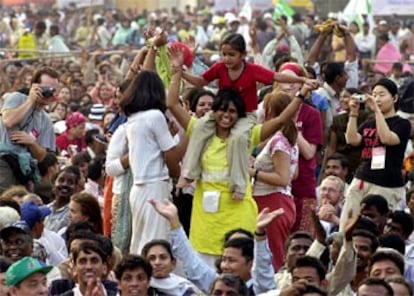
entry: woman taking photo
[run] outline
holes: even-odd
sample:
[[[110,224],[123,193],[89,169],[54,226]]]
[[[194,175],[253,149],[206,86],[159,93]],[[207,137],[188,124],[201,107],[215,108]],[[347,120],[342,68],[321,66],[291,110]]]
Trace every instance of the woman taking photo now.
[[[242,199],[234,199],[229,184],[229,170],[227,154],[228,139],[232,130],[238,119],[246,116],[245,108],[239,93],[225,89],[219,91],[212,106],[212,110],[216,128],[216,132],[201,156],[202,177],[197,182],[194,197],[190,231],[190,240],[193,247],[201,256],[205,262],[214,268],[214,262],[222,252],[223,240],[225,233],[234,228],[243,228],[250,231],[254,231],[257,213],[257,206],[252,197],[250,182],[247,182],[246,193]],[[255,125],[250,132],[250,152],[261,141],[273,135],[280,126],[295,114],[302,100],[296,97],[280,116],[272,119],[261,125]],[[178,99],[181,71],[173,75],[167,101],[168,108],[189,136],[194,136],[192,133],[194,126],[198,124],[199,119],[190,116],[181,105]],[[244,156],[249,159],[249,153]],[[211,116],[208,112],[205,116]]]
[[[361,162],[349,187],[342,212],[340,223],[340,231],[344,229],[349,216],[350,210],[355,217],[360,211],[360,203],[363,197],[369,194],[379,194],[385,197],[391,210],[395,210],[398,205],[405,197],[404,181],[402,173],[404,154],[410,134],[411,126],[409,121],[400,117],[396,113],[395,105],[398,101],[398,89],[395,83],[389,79],[383,77],[373,85],[372,95],[365,95],[365,105],[373,111],[375,118],[366,121],[357,128],[357,121],[360,112],[359,107],[359,102],[354,99],[350,100],[349,106],[350,106],[349,118],[345,136],[348,144],[362,147],[361,158]]]
[[[348,159],[349,163],[347,180],[346,181],[350,183],[357,167],[359,165],[361,153],[361,147],[353,146],[346,143],[345,134],[349,117],[349,102],[354,94],[357,95],[362,95],[362,92],[354,88],[347,88],[342,91],[339,100],[342,108],[345,112],[333,117],[333,121],[330,128],[328,145],[325,154],[325,159],[335,153],[341,153]],[[367,118],[368,113],[364,110],[360,110],[357,122],[358,126],[364,122]]]

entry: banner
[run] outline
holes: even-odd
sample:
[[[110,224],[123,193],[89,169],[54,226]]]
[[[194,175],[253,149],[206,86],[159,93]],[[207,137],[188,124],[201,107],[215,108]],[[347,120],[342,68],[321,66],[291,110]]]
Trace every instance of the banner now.
[[[374,15],[391,15],[395,14],[400,15],[411,15],[414,10],[414,0],[374,0],[376,1],[372,1],[372,10]]]

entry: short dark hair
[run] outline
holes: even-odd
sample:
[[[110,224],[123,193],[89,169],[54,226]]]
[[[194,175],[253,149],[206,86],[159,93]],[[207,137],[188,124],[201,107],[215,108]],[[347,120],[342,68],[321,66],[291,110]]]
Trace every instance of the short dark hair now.
[[[152,247],[156,246],[160,246],[164,248],[170,256],[171,260],[175,260],[175,257],[174,257],[172,252],[171,245],[167,240],[161,239],[154,239],[145,244],[141,252],[142,256],[146,258],[147,258],[148,254],[148,253]]]
[[[240,233],[248,237],[253,239],[254,238],[253,233],[245,229],[241,228],[235,228],[225,233],[224,240],[226,242],[228,241],[233,234]]]
[[[241,278],[241,277],[237,275],[224,273],[225,274],[220,274],[214,281],[211,286],[210,293],[212,296],[212,292],[216,283],[220,281],[224,283],[225,285],[233,288],[237,290],[238,294],[236,295],[245,296],[250,295],[248,294],[248,290],[244,282]]]
[[[59,79],[59,75],[57,71],[56,72],[53,68],[47,67],[42,67],[34,73],[31,82],[31,84],[38,83],[40,83],[42,75],[47,75],[53,78],[58,79]]]
[[[91,161],[91,157],[87,151],[83,151],[83,152],[78,153],[74,155],[71,159],[72,165],[78,166],[82,163],[88,163]]]
[[[387,200],[381,195],[377,194],[367,194],[362,200],[360,204],[365,204],[365,208],[371,207],[375,207],[381,215],[386,215],[389,213],[389,209]]]
[[[378,241],[377,237],[371,232],[367,230],[363,229],[357,229],[353,231],[352,236],[352,237],[356,237],[357,236],[369,238],[371,241],[371,250],[373,254],[377,249],[379,244]]]
[[[370,264],[369,267],[369,271],[371,271],[372,266],[377,262],[379,262],[387,260],[391,261],[396,265],[399,270],[401,275],[405,275],[404,274],[405,269],[404,256],[394,249],[388,248],[379,248],[374,254],[371,258]]]
[[[378,236],[380,234],[379,232],[378,225],[371,220],[370,218],[363,216],[362,215],[359,219],[355,228],[355,230],[364,230],[374,235],[374,236]]]
[[[143,269],[147,276],[149,281],[151,277],[152,273],[152,267],[151,265],[144,257],[136,255],[129,254],[124,256],[119,263],[115,268],[114,271],[116,278],[120,281],[124,272],[128,270]]]
[[[296,261],[295,265],[293,266],[292,271],[296,268],[307,267],[315,268],[321,281],[325,279],[326,275],[326,270],[324,266],[321,261],[317,258],[310,256],[306,256],[306,255],[302,257],[299,257]]]
[[[93,129],[86,131],[84,139],[85,139],[85,143],[88,145],[93,143],[94,139],[94,136],[100,134],[100,131],[97,129]]]
[[[234,104],[237,110],[238,116],[240,118],[246,117],[246,108],[244,103],[239,92],[236,91],[231,89],[223,89],[218,91],[216,98],[212,106],[212,111],[216,112],[220,110],[227,110],[231,102]]]
[[[190,109],[193,112],[195,112],[199,99],[203,96],[211,96],[214,100],[215,96],[214,93],[211,92],[211,91],[204,89],[198,90],[200,89],[196,89],[195,93],[191,92],[189,97]]]
[[[58,164],[58,160],[56,154],[52,152],[47,152],[45,156],[42,161],[38,162],[38,166],[39,170],[41,176],[45,176],[47,173],[49,168],[57,164]]]
[[[348,158],[344,155],[340,153],[334,153],[327,157],[326,162],[330,160],[339,160],[342,167],[344,168],[348,168],[349,166],[349,162]]]
[[[71,196],[70,200],[78,205],[82,214],[88,218],[88,222],[93,225],[93,231],[99,234],[103,234],[103,222],[99,203],[96,197],[91,194],[84,192],[78,192]]]
[[[253,239],[249,238],[248,238],[238,237],[240,238],[235,238],[228,241],[224,244],[224,248],[233,248],[240,249],[241,251],[242,256],[247,260],[245,261],[249,261],[253,260],[254,252],[254,244]]]
[[[78,239],[83,240],[89,240],[99,242],[99,238],[98,237],[96,233],[95,235],[93,228],[87,229],[89,228],[81,228],[74,230],[69,227],[74,226],[78,223],[84,223],[82,224],[78,224],[83,226],[90,225],[92,228],[92,224],[91,224],[87,222],[78,222],[68,226],[68,228],[65,234],[66,234],[66,244],[68,252],[69,254],[70,252],[70,247],[73,241]]]
[[[236,33],[229,33],[225,35],[224,35],[220,43],[220,50],[223,45],[229,45],[232,49],[237,51],[243,54],[246,53],[246,43],[244,38],[242,34]]]
[[[389,219],[393,220],[391,221],[400,225],[401,225],[405,239],[407,239],[413,231],[414,223],[413,224],[413,219],[411,215],[403,211],[395,211],[391,213],[390,212]]]
[[[409,295],[413,295],[413,288],[411,283],[406,280],[403,276],[393,275],[388,277],[384,280],[388,283],[395,283],[400,284],[405,286],[409,292]]]
[[[83,241],[79,246],[79,247],[74,250],[72,254],[74,264],[76,264],[76,262],[81,252],[83,252],[87,254],[89,254],[92,252],[98,254],[104,264],[108,262],[108,255],[99,244],[100,243],[89,241]]]
[[[87,172],[87,178],[92,179],[90,180],[96,181],[103,176],[104,161],[105,161],[103,157],[99,156],[96,157],[96,158],[91,161],[88,165]]]
[[[393,290],[391,287],[385,280],[377,278],[367,278],[361,283],[358,289],[362,286],[364,285],[369,286],[382,286],[387,290],[388,294],[387,296],[393,296],[394,294]]]
[[[290,235],[286,241],[285,246],[285,252],[287,251],[291,243],[294,239],[307,239],[311,241],[313,241],[314,240],[312,236],[309,232],[303,231],[297,231],[291,234]]]
[[[132,81],[123,94],[123,98],[120,103],[120,105],[126,115],[130,115],[134,113],[153,109],[158,110],[164,113],[166,109],[166,97],[165,88],[161,79],[157,73],[153,71],[142,71],[134,77]]]
[[[336,77],[341,75],[345,72],[344,63],[340,62],[330,62],[326,64],[323,70],[324,77],[325,81],[329,84],[331,84],[335,81]]]
[[[383,248],[390,248],[394,249],[403,255],[405,254],[405,243],[403,239],[398,235],[393,233],[388,233],[390,234],[384,234],[380,235],[378,239],[379,243],[379,246]]]

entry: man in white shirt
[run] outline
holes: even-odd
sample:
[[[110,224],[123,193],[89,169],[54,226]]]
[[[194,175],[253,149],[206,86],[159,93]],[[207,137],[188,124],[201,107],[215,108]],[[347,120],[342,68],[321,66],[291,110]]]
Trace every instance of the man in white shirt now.
[[[376,43],[376,39],[375,35],[370,32],[370,28],[369,23],[368,24],[367,22],[363,24],[362,32],[357,33],[354,38],[360,54],[360,58],[363,59],[371,59],[373,55],[375,52]]]
[[[51,209],[46,206],[41,206],[37,205],[34,201],[24,202],[21,206],[21,216],[22,220],[26,221],[31,230],[32,235],[35,240],[37,240],[45,247],[47,256],[46,263],[56,267],[58,265],[67,258],[68,254],[66,246],[63,238],[54,232],[44,228],[44,221],[45,217],[51,213]]]

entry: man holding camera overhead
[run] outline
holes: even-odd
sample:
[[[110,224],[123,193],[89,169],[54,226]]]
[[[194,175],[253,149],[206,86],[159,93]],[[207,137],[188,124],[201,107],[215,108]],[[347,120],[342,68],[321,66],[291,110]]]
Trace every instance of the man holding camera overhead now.
[[[46,154],[47,150],[55,151],[55,138],[53,130],[53,125],[47,113],[44,108],[55,100],[55,91],[58,86],[58,73],[54,70],[50,68],[44,67],[34,73],[30,90],[27,91],[23,90],[16,92],[10,93],[5,96],[4,103],[1,110],[0,131],[0,193],[6,189],[11,185],[18,184],[29,185],[32,180],[36,182],[37,162],[42,161]]]

